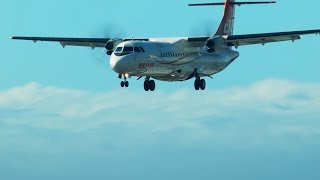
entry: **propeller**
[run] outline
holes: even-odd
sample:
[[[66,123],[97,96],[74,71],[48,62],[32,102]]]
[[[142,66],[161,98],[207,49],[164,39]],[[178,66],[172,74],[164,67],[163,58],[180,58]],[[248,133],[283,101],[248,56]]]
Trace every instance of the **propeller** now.
[[[211,37],[207,40],[206,44],[207,50],[210,54],[211,53],[215,52],[214,46],[215,48],[215,42],[212,38],[217,28],[215,24],[218,24],[216,23],[212,23],[216,20],[208,19],[207,19],[202,21],[201,21],[195,26],[191,29],[191,33],[189,33],[193,36],[202,36]]]
[[[205,19],[207,20],[200,21],[197,25],[193,26],[192,27],[189,32],[189,35],[194,36],[206,36],[210,37],[214,35],[216,28],[213,22],[215,21],[211,19]]]
[[[112,38],[116,40],[116,39],[121,37],[125,37],[125,34],[121,27],[114,23],[106,22],[100,25],[95,28],[98,31],[96,31],[93,33],[92,33],[94,37],[101,38]],[[114,47],[114,44],[111,39],[110,41],[106,43],[105,48],[101,49],[102,48],[98,48],[94,49],[94,51],[95,59],[101,64],[106,62],[106,52],[107,54],[107,55],[111,55]]]

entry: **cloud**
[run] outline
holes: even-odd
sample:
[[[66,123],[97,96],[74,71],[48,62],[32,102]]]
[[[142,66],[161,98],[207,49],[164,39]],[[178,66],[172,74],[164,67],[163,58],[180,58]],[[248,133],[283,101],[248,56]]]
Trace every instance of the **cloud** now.
[[[176,174],[179,179],[195,179],[200,174],[210,177],[224,178],[232,172],[230,179],[237,177],[260,177],[268,168],[270,176],[278,176],[279,168],[284,176],[300,177],[301,169],[310,170],[304,174],[317,177],[317,171],[311,171],[317,166],[315,162],[319,161],[320,115],[320,83],[305,83],[283,80],[268,79],[246,86],[210,90],[197,92],[191,89],[181,89],[173,92],[161,90],[152,93],[137,90],[123,89],[116,91],[101,93],[47,86],[36,83],[30,83],[20,87],[0,91],[0,166],[2,179],[21,179],[21,177],[31,177],[55,179],[65,176],[81,179],[95,175],[99,178],[120,179],[154,177],[154,174],[160,174],[155,179],[164,179]]]
[[[255,146],[261,146],[269,141],[281,145],[289,137],[296,136],[307,139],[320,136],[320,83],[304,83],[285,80],[269,79],[246,86],[199,92],[187,89],[178,90],[174,92],[162,91],[151,93],[119,89],[119,91],[100,93],[89,92],[78,90],[47,86],[36,83],[32,83],[0,92],[0,123],[7,126],[22,127],[76,133],[92,131],[97,129],[114,127],[114,130],[131,131],[132,138],[139,139],[150,136],[156,137],[171,136],[170,140],[184,144],[211,142],[238,147]],[[109,132],[116,133],[111,128]]]

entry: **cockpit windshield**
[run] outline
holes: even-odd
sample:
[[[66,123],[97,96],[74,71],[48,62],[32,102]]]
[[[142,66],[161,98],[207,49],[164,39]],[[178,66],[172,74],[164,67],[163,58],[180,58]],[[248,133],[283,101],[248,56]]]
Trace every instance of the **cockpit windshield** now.
[[[133,49],[135,49],[131,46],[127,47],[125,47],[123,48],[123,52],[128,52],[129,53],[133,52]]]
[[[126,46],[124,47],[117,47],[114,53],[117,56],[122,56],[130,54],[134,52],[138,53],[142,53],[146,51],[141,47],[135,46],[136,47],[130,46]]]

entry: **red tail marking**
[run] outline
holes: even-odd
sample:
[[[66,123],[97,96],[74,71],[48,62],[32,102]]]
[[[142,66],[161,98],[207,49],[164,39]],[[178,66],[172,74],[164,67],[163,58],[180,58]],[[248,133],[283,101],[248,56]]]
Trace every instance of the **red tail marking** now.
[[[225,3],[224,15],[223,16],[222,20],[218,29],[216,33],[216,35],[233,35],[234,16],[235,14],[235,6],[230,3],[236,1],[234,0],[227,0]]]

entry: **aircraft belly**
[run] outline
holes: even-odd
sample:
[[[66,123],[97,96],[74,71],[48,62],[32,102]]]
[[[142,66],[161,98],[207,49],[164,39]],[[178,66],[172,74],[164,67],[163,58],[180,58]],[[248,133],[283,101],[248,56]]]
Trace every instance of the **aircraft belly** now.
[[[187,79],[194,73],[195,69],[197,69],[200,77],[210,76],[218,73],[225,69],[229,64],[233,62],[233,60],[237,58],[239,54],[234,51],[230,52],[226,51],[219,54],[205,54],[201,55],[194,60],[184,64],[172,64],[162,63],[157,61],[153,59],[138,60],[136,66],[135,70],[130,73],[131,75],[136,76],[149,76],[155,79],[163,81],[183,81]]]
[[[202,66],[203,68],[199,74],[201,77],[205,76],[209,76],[217,73],[223,70],[226,66],[226,63],[222,64],[220,63],[216,64],[212,62],[208,63],[191,63],[186,65],[174,66],[173,65],[173,69],[169,67],[165,70],[166,69],[161,70],[166,73],[158,74],[160,73],[152,74],[151,72],[153,71],[149,70],[144,71],[146,72],[150,72],[149,76],[150,75],[153,78],[158,80],[167,81],[185,81],[190,75],[194,73],[195,67],[199,67]]]

